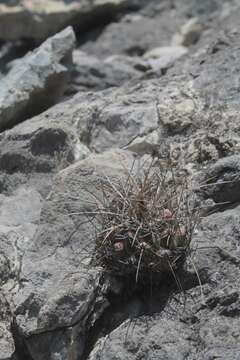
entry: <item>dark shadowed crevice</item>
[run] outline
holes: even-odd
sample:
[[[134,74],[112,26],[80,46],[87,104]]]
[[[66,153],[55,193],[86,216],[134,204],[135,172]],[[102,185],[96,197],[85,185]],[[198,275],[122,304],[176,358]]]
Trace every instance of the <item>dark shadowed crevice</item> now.
[[[13,320],[11,328],[11,330],[15,345],[15,353],[17,360],[33,360],[28,351],[23,338],[20,334],[15,320]]]

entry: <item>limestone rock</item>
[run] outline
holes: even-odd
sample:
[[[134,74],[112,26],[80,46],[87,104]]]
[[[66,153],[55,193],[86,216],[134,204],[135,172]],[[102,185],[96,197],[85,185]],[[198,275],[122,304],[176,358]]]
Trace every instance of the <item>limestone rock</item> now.
[[[146,59],[153,70],[157,71],[161,70],[165,70],[167,69],[175,63],[175,61],[182,57],[183,55],[187,54],[188,50],[186,47],[182,46],[171,46],[167,47],[163,47],[155,48],[149,51],[144,54],[144,58]]]
[[[199,39],[203,30],[203,26],[198,18],[192,18],[186,23],[181,27],[180,32],[173,37],[173,44],[176,44],[185,46],[189,46],[195,44]]]
[[[238,202],[240,198],[238,192],[240,181],[239,175],[240,169],[240,159],[239,155],[233,155],[228,157],[221,159],[211,166],[208,166],[199,178],[199,182],[203,183],[201,190],[202,195],[206,198],[211,198],[216,202],[224,205],[229,206],[233,203]]]
[[[140,155],[157,153],[158,150],[160,145],[160,139],[159,134],[157,130],[154,131],[145,136],[135,138],[130,144],[126,146],[126,149],[134,152]]]
[[[49,39],[45,42],[37,49],[20,60],[19,60],[2,81],[0,91],[0,130],[10,127],[44,110],[56,102],[62,95],[67,84],[68,78],[68,68],[69,62],[75,41],[75,36],[71,28],[67,28],[60,33]]]
[[[193,267],[192,262],[202,282],[200,286],[198,279],[189,278],[189,273],[184,274],[184,279],[180,279],[182,288],[187,287],[184,300],[179,293],[175,295],[175,299],[167,293],[164,286],[154,295],[149,288],[149,294],[145,291],[145,296],[142,300],[140,311],[141,316],[132,314],[118,326],[108,332],[106,336],[99,339],[90,353],[87,360],[94,360],[99,358],[100,354],[107,360],[113,360],[117,353],[119,359],[134,360],[138,358],[155,359],[183,359],[187,357],[199,360],[217,355],[223,359],[226,355],[235,358],[239,351],[239,315],[240,311],[239,290],[239,263],[238,234],[239,228],[240,206],[235,208],[207,216],[203,221],[194,237],[196,248],[193,258],[189,263],[189,269]]]
[[[54,186],[42,210],[40,223],[34,239],[26,250],[22,259],[22,267],[20,277],[23,285],[14,298],[18,331],[22,336],[32,358],[41,359],[51,358],[56,352],[60,356],[67,354],[77,360],[84,350],[86,332],[91,320],[97,319],[108,304],[104,294],[101,280],[101,269],[90,267],[86,265],[94,249],[94,242],[92,238],[94,230],[84,212],[94,211],[94,199],[92,194],[97,197],[99,177],[108,176],[118,176],[125,171],[125,166],[130,167],[133,160],[132,154],[124,151],[115,151],[96,156],[92,156],[69,167],[59,173]],[[29,308],[35,310],[29,313]]]

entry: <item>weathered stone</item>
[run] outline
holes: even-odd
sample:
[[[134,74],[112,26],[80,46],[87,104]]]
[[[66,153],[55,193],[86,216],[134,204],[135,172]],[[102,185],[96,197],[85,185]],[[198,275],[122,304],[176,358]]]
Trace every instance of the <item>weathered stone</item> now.
[[[199,110],[193,100],[189,99],[183,99],[180,90],[179,92],[175,90],[174,98],[170,92],[169,96],[168,93],[164,94],[163,100],[158,105],[159,116],[163,125],[169,134],[173,134],[180,133],[186,129],[192,124],[192,120],[197,114]]]
[[[155,94],[158,85],[149,83],[146,88],[138,89],[138,85],[132,84],[124,89],[111,89],[94,93],[79,93],[69,100],[55,106],[41,114],[20,124],[4,134],[1,146],[0,159],[1,169],[9,173],[16,171],[27,172],[49,172],[55,169],[57,161],[53,153],[62,153],[64,157],[69,153],[70,161],[73,154],[80,156],[79,151],[82,146],[98,152],[113,147],[124,147],[136,137],[146,135],[159,127]]]
[[[1,288],[0,295],[0,359],[3,360],[12,360],[15,350],[15,346],[13,337],[11,333],[11,329],[12,315],[10,310],[9,305],[5,296],[2,289]]]
[[[204,198],[211,198],[217,203],[224,203],[225,207],[240,200],[239,188],[240,182],[240,158],[237,154],[232,156],[221,159],[213,165],[208,167],[201,176],[199,180],[202,184],[201,192]]]
[[[16,192],[12,197],[8,197],[0,194],[0,204],[1,208],[0,213],[0,220],[1,226],[16,226],[21,225],[27,221],[34,222],[38,222],[39,218],[41,206],[41,198],[38,193],[33,189],[29,189],[19,188]]]
[[[156,130],[143,137],[138,137],[133,140],[129,145],[127,145],[126,149],[134,152],[138,154],[139,155],[150,154],[154,154],[159,149],[160,141],[159,132]]]
[[[149,51],[144,54],[144,58],[146,59],[153,70],[157,71],[161,70],[165,70],[169,68],[171,66],[180,58],[188,52],[187,48],[183,46],[170,46],[168,47],[162,47],[153,49]]]
[[[129,80],[141,77],[144,72],[150,68],[147,62],[138,57],[133,57],[122,55],[109,57],[104,60],[100,60],[93,56],[88,55],[82,51],[76,49],[73,54],[74,72],[74,86],[72,91],[94,89],[99,90],[114,86],[118,86]]]
[[[21,286],[20,275],[22,263],[22,257],[33,237],[36,230],[36,223],[38,222],[41,208],[41,196],[33,189],[29,189],[19,188],[11,197],[0,195],[0,219],[1,223],[0,228],[0,287],[1,285],[0,297],[1,308],[0,315],[0,360],[12,359],[15,348],[15,342],[12,333],[13,316],[14,307],[12,301],[12,294],[17,292]]]
[[[79,162],[60,172],[42,211],[40,222],[37,233],[23,255],[20,279],[23,285],[14,298],[16,309],[16,319],[19,333],[23,336],[29,352],[34,359],[50,359],[55,353],[67,360],[70,353],[73,359],[78,359],[84,349],[86,332],[90,322],[97,319],[108,304],[100,281],[101,277],[101,269],[89,268],[88,263],[95,245],[92,239],[94,229],[89,222],[86,212],[93,211],[95,198],[99,192],[99,177],[110,176],[118,176],[125,171],[125,166],[130,167],[133,160],[131,153],[117,151],[95,156],[89,156],[86,161]]]
[[[198,18],[192,18],[186,23],[181,27],[180,32],[173,37],[173,44],[188,46],[195,44],[199,39],[203,30],[203,26],[199,20]]]
[[[27,55],[22,59],[18,61],[1,83],[0,94],[0,130],[11,127],[15,124],[44,110],[56,102],[62,96],[68,80],[68,66],[75,40],[75,35],[70,27],[60,33],[49,39],[33,52]]]
[[[117,354],[119,360],[133,360],[137,358],[153,360],[157,359],[161,360],[170,359],[182,360],[189,356],[194,356],[194,341],[191,337],[191,331],[188,325],[175,321],[165,319],[158,315],[154,319],[146,317],[147,318],[129,320],[111,333],[107,337],[100,340],[91,354],[88,358],[88,360],[96,360],[101,356],[107,360],[111,360],[115,359]]]
[[[145,292],[142,301],[141,317],[137,314],[130,314],[128,320],[123,322],[96,343],[88,358],[90,360],[94,360],[102,356],[107,360],[114,359],[117,353],[119,359],[127,359],[131,360],[140,358],[147,359],[183,359],[187,358],[201,360],[205,355],[209,359],[214,355],[219,355],[221,360],[227,355],[235,354],[233,358],[237,358],[240,351],[239,343],[239,314],[240,310],[239,291],[239,253],[238,242],[240,207],[214,214],[205,218],[195,235],[193,240],[196,247],[189,263],[189,267],[201,277],[201,282],[188,278],[189,274],[185,274],[184,280],[180,279],[182,288],[187,287],[184,298],[181,299],[181,293],[173,295],[166,293],[166,287],[162,287],[153,293],[149,290],[149,294]]]

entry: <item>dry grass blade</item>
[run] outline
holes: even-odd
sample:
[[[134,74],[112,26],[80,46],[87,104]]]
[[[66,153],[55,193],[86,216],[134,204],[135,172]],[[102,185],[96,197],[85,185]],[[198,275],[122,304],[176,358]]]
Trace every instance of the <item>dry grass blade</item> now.
[[[203,305],[205,302],[205,300],[203,290],[201,279],[199,273],[193,260],[192,261],[191,255],[189,258],[192,265],[196,274],[200,287],[201,294],[202,300]]]
[[[140,254],[138,263],[137,267],[136,276],[136,284],[138,281],[138,279],[140,267],[143,254],[144,250],[145,249],[142,249]]]

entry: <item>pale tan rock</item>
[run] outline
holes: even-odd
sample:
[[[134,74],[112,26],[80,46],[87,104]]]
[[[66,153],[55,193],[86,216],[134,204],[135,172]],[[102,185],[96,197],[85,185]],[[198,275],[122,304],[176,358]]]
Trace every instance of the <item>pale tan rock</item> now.
[[[178,45],[189,46],[195,44],[199,39],[203,30],[203,26],[198,18],[192,18],[186,23],[181,27],[180,32],[174,35],[172,40],[172,44],[174,45]]]
[[[144,60],[145,58],[148,62],[148,63],[153,70],[157,71],[161,69],[165,69],[169,67],[174,64],[174,62],[180,58],[184,55],[188,53],[188,49],[185,47],[181,45],[175,45],[177,46],[172,46],[160,47],[152,49],[153,50],[147,51],[144,55]]]

